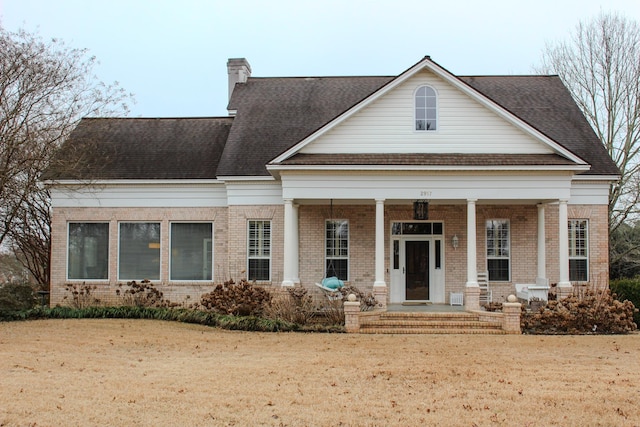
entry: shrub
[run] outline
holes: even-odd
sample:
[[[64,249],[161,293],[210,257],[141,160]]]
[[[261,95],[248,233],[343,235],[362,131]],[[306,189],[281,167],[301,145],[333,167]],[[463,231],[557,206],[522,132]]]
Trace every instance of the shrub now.
[[[83,282],[82,284],[70,283],[65,285],[65,290],[71,294],[71,299],[69,299],[69,295],[65,295],[62,299],[75,308],[84,308],[94,306],[101,305],[101,301],[92,295],[91,291],[97,289],[96,285],[91,286]]]
[[[345,320],[344,309],[344,302],[346,301],[349,294],[354,294],[356,297],[356,301],[361,302],[360,309],[362,311],[371,311],[378,303],[372,293],[365,293],[356,287],[352,286],[344,286],[335,292],[336,295],[329,298],[324,298],[319,308],[319,312],[324,316],[325,320],[328,324],[340,325],[344,325]]]
[[[221,314],[226,314],[238,316],[256,316],[261,315],[266,305],[271,301],[271,296],[269,292],[263,288],[250,283],[243,279],[237,285],[232,279],[222,284],[218,284],[212,292],[202,295],[200,303],[203,308],[214,311]]]
[[[121,290],[124,284],[120,283],[116,293],[122,300],[123,305],[137,307],[170,307],[173,305],[170,301],[163,298],[163,293],[153,286],[147,278],[138,283],[135,281],[128,282],[125,286],[129,287],[123,291]]]
[[[38,302],[32,286],[28,283],[14,282],[8,282],[0,285],[0,310],[5,310],[9,311],[30,309],[36,306],[37,302]]]
[[[640,308],[640,276],[632,279],[624,279],[614,280],[610,282],[610,287],[612,294],[614,294],[619,301],[623,301],[628,300],[632,302],[636,308]],[[634,314],[634,322],[638,325],[640,325],[640,312],[636,311]]]
[[[588,333],[619,334],[626,333],[636,330],[637,326],[633,321],[633,316],[635,309],[634,305],[629,301],[622,302],[615,299],[609,290],[587,290],[583,293],[573,295],[563,299],[549,301],[545,307],[541,307],[538,311],[524,312],[521,318],[521,325],[524,332],[529,333],[566,333],[575,334]]]
[[[271,299],[270,303],[265,306],[264,312],[264,316],[268,318],[282,320],[302,325],[307,325],[314,317],[316,309],[312,296],[308,294],[308,290],[300,286],[296,286],[291,288],[286,288],[286,293],[282,293],[277,295]]]

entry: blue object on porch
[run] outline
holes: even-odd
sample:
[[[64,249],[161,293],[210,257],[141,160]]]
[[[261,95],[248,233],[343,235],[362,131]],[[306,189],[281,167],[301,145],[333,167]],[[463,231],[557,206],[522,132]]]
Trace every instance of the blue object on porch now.
[[[322,286],[329,289],[334,290],[344,287],[344,282],[336,277],[335,276],[333,277],[329,277],[322,280]]]

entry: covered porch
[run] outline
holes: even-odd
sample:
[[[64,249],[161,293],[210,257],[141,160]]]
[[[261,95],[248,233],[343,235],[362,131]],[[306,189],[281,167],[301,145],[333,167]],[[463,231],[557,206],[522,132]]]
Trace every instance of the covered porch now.
[[[559,292],[570,293],[567,226],[567,201],[515,200],[511,203],[493,200],[430,200],[428,219],[414,219],[413,200],[330,200],[284,199],[284,257],[282,286],[311,285],[327,275],[325,236],[327,221],[343,220],[348,222],[348,270],[347,283],[374,294],[381,310],[398,311],[436,311],[480,310],[478,272],[486,270],[487,260],[486,224],[492,217],[509,220],[509,279],[492,283],[494,300],[503,301],[511,294],[515,294],[515,283],[534,283],[541,280],[557,279]],[[450,293],[463,294],[464,307],[451,307]],[[551,252],[547,251],[548,240],[553,242]],[[557,261],[551,265],[549,259]]]

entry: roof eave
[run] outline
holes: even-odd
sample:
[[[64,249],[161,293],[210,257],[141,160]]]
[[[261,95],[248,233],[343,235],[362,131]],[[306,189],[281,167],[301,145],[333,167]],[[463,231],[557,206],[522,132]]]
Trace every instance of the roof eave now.
[[[566,171],[578,173],[588,171],[591,167],[588,165],[541,165],[537,166],[525,165],[501,165],[493,166],[481,165],[483,166],[467,165],[276,165],[267,165],[267,169],[273,174],[283,171],[334,171],[338,170],[343,171]]]
[[[46,186],[92,186],[115,185],[186,185],[223,184],[224,182],[218,179],[98,179],[94,180],[88,179],[84,180],[74,179],[62,179],[58,180],[45,180],[41,183]]]

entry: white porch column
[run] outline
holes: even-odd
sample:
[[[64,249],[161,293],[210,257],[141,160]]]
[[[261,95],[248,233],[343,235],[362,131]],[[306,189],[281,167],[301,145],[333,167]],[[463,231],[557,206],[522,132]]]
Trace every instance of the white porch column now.
[[[480,291],[477,280],[477,272],[476,261],[477,255],[476,232],[476,203],[477,199],[467,199],[467,279],[465,291],[465,308],[468,310],[480,310],[480,305],[479,301]]]
[[[384,258],[384,242],[385,238],[384,217],[384,199],[376,199],[375,239],[375,278],[373,291],[379,307],[386,308],[387,302],[387,285],[385,281]]]
[[[297,247],[298,243],[297,232],[297,227],[295,227],[293,200],[291,199],[284,199],[284,257],[283,276],[282,286],[294,286],[294,280],[297,268],[295,267],[298,262],[297,254],[298,250]]]
[[[558,218],[559,226],[558,244],[559,252],[559,272],[558,293],[558,297],[562,298],[568,296],[572,293],[572,286],[569,279],[569,258],[568,235],[568,219],[567,200],[559,200]]]
[[[537,279],[546,280],[546,246],[545,223],[545,208],[544,204],[537,204],[538,214],[537,244]]]
[[[299,204],[293,204],[293,226],[294,236],[292,239],[294,243],[293,246],[293,259],[294,261],[292,271],[293,275],[292,276],[295,284],[300,284],[299,269]]]
[[[478,286],[476,261],[477,257],[476,236],[476,204],[475,206],[476,199],[468,199],[467,202],[467,279],[466,286],[469,287]]]

